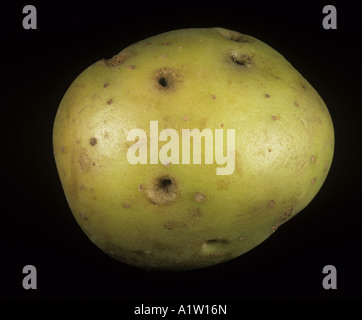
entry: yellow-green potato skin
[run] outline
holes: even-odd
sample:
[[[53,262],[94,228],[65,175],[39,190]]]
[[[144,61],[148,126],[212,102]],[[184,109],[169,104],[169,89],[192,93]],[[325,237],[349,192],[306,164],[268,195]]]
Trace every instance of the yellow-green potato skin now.
[[[71,85],[62,100],[55,118],[53,134],[54,153],[57,167],[67,200],[77,222],[93,242],[106,253],[118,260],[131,265],[148,269],[185,270],[205,267],[235,258],[255,247],[267,238],[282,224],[308,205],[324,183],[332,161],[334,146],[334,134],[332,121],[326,105],[310,84],[275,50],[255,38],[222,28],[184,29],[164,33],[129,46],[111,59],[98,61],[81,73]],[[181,135],[182,129],[224,129],[224,150],[226,155],[226,129],[235,129],[235,171],[230,175],[216,175],[217,164],[160,164],[145,164],[129,164],[126,153],[134,141],[126,141],[130,129],[141,128],[148,134],[148,153],[150,146],[150,121],[158,121],[159,131],[171,127]],[[169,82],[164,86],[158,82],[163,76]],[[162,180],[169,184],[163,189]],[[159,148],[166,143],[159,141]]]

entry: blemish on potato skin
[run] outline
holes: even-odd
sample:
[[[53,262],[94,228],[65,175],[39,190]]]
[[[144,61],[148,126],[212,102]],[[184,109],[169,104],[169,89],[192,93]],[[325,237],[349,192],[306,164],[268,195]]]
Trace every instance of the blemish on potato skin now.
[[[193,212],[192,210],[192,216],[195,217],[199,217],[203,214],[202,213],[200,208],[196,208]]]
[[[214,100],[216,99],[216,96],[214,95],[209,96]]]
[[[120,53],[114,56],[110,59],[106,60],[103,60],[106,66],[113,67],[117,66],[122,64],[127,60],[128,56],[126,53]]]
[[[80,212],[80,215],[83,220],[88,220],[87,216],[82,212]]]
[[[194,195],[194,198],[196,202],[201,203],[205,202],[206,200],[206,195],[200,192],[196,192]]]
[[[284,219],[285,220],[287,220],[290,216],[293,210],[293,209],[292,205],[290,208],[289,206],[285,212]]]
[[[106,83],[104,83],[103,87],[106,88],[110,85],[109,84],[107,81]]]
[[[157,205],[161,206],[168,205],[175,201],[179,195],[180,191],[179,191],[177,182],[174,178],[166,175],[159,177],[155,177],[150,185],[146,189],[146,195],[151,203]]]
[[[66,149],[64,146],[63,147],[62,145],[60,149],[61,153],[65,153]]]
[[[316,183],[317,178],[315,177],[314,177],[311,182],[312,185]]]
[[[217,189],[227,190],[229,186],[229,184],[230,182],[226,180],[222,179],[218,179],[220,180],[217,180]]]
[[[275,115],[272,115],[272,120],[275,120],[273,121],[277,120],[277,117]]]
[[[129,70],[133,70],[137,67],[133,65],[132,65],[128,65],[126,68]]]
[[[270,98],[270,96],[267,92],[265,95],[266,98]]]
[[[189,119],[189,117],[188,116],[184,116],[183,119],[184,121],[188,121]]]
[[[87,153],[87,150],[84,148],[83,147],[79,156],[78,162],[80,166],[81,171],[83,172],[87,171],[90,167],[92,162]]]
[[[130,208],[130,205],[128,203],[124,203],[123,206],[123,208],[128,209]]]
[[[299,103],[295,102],[294,101],[294,105],[297,107],[299,107]]]
[[[175,229],[176,225],[176,223],[172,221],[168,221],[170,222],[166,222],[164,225],[165,228],[169,230],[171,230]]]
[[[109,105],[112,104],[113,100],[112,99],[108,99],[110,100],[107,100],[107,104]]]
[[[292,207],[294,206],[291,206],[287,208],[282,216],[279,218],[271,229],[271,232],[275,232],[280,225],[281,225],[288,220],[291,216],[294,208]]]
[[[138,187],[138,191],[142,192],[144,189],[143,185],[141,184],[139,184]]]
[[[310,159],[311,162],[314,163],[316,162],[316,158],[313,154]]]
[[[273,208],[275,204],[275,201],[274,200],[270,200],[268,204],[268,208]]]
[[[93,138],[90,139],[89,142],[91,146],[95,146],[97,143],[97,139],[93,137]]]

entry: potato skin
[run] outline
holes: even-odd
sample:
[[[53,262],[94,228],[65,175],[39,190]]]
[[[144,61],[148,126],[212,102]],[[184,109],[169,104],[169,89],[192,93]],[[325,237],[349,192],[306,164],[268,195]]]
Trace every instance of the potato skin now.
[[[134,266],[150,269],[185,270],[205,267],[235,258],[255,247],[270,236],[277,228],[309,204],[323,185],[332,162],[334,147],[334,132],[331,117],[322,99],[309,83],[276,51],[261,41],[249,36],[221,28],[176,30],[143,40],[126,48],[109,60],[100,60],[89,67],[74,80],[62,100],[55,119],[53,134],[54,155],[61,182],[72,213],[83,230],[96,245],[115,259]],[[150,121],[158,121],[159,131],[171,127],[181,134],[182,129],[224,129],[224,140],[228,129],[235,129],[235,169],[232,175],[215,175],[218,164],[130,164],[127,160],[127,151],[134,142],[127,141],[128,132],[136,127],[150,133]],[[166,142],[159,142],[160,149]]]

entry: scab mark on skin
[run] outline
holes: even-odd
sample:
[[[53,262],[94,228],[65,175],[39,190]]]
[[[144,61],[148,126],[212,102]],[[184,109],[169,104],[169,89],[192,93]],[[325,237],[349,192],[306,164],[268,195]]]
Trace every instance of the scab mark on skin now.
[[[128,56],[126,53],[120,53],[114,56],[110,59],[104,61],[106,66],[113,67],[117,66],[122,64],[127,60]]]
[[[80,215],[83,220],[88,220],[87,216],[82,212],[80,212]]]
[[[168,221],[170,222],[166,222],[164,225],[165,228],[169,230],[173,230],[176,226],[176,223],[172,221]]]
[[[110,98],[107,102],[108,105],[112,104],[113,100],[111,99]]]
[[[194,195],[194,198],[196,202],[201,203],[205,202],[206,200],[206,195],[200,192],[196,192]]]
[[[275,201],[274,200],[270,200],[268,204],[268,208],[273,208],[275,204]]]
[[[89,141],[91,146],[95,146],[97,143],[97,139],[93,137],[93,139],[92,137]]]

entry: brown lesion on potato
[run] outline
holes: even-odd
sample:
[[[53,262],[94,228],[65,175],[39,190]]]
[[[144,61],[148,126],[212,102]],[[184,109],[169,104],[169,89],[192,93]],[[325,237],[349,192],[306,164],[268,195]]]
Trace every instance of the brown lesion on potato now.
[[[168,92],[172,92],[176,90],[178,84],[181,80],[181,77],[173,70],[169,68],[165,67],[163,67],[155,72],[154,78],[155,88],[158,90]]]
[[[78,159],[78,163],[80,166],[81,171],[84,172],[88,170],[91,167],[92,163],[92,162],[87,153],[87,150],[84,148],[83,147],[80,151],[79,157]]]
[[[163,175],[153,179],[149,186],[147,186],[146,191],[146,195],[152,204],[163,206],[164,205],[168,205],[175,201],[179,195],[180,191],[176,179],[168,175]]]
[[[199,203],[202,203],[206,201],[207,199],[206,195],[200,192],[196,192],[194,195],[194,200]]]
[[[129,56],[127,53],[123,52],[122,54],[122,52],[118,54],[113,56],[111,59],[105,60],[104,61],[105,65],[109,67],[114,67],[122,64],[127,60]]]
[[[270,200],[268,204],[268,208],[273,208],[275,204],[275,200],[271,199],[273,200]]]
[[[192,210],[191,215],[193,217],[197,217],[197,218],[201,217],[202,213],[201,209],[199,208],[194,209],[196,210]]]
[[[175,229],[176,227],[176,223],[173,221],[169,221],[165,223],[164,226],[166,229],[171,230]]]
[[[280,225],[281,225],[289,219],[292,215],[293,209],[294,209],[292,205],[285,210],[283,215],[277,219],[276,223],[275,223],[271,229],[272,232],[275,232]]]
[[[315,163],[316,161],[316,156],[314,155],[312,155],[310,159],[311,163]]]
[[[236,65],[246,68],[251,67],[253,64],[253,58],[248,55],[237,53],[232,53],[231,56],[231,61]]]
[[[91,138],[90,138],[89,142],[91,146],[95,146],[97,143],[97,139],[93,137]]]

